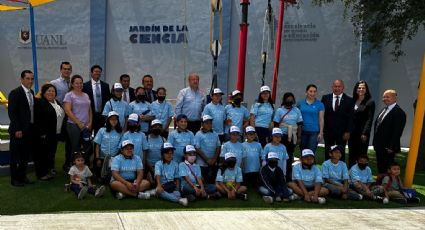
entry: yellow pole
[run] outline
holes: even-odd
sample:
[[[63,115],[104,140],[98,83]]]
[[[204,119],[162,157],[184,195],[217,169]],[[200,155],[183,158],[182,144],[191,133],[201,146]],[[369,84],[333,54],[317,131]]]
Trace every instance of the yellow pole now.
[[[1,104],[6,108],[8,108],[8,101],[7,99],[1,91],[0,92],[0,104]]]
[[[411,187],[413,183],[414,176],[416,163],[419,149],[420,139],[422,130],[425,111],[425,53],[424,55],[420,85],[418,92],[417,102],[411,138],[410,146],[410,150],[408,155],[405,173],[404,185],[407,187]],[[419,154],[425,154],[424,152]]]

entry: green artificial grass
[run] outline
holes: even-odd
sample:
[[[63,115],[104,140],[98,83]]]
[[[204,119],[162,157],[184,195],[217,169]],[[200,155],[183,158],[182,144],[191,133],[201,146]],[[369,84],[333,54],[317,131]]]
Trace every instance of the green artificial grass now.
[[[398,208],[407,206],[391,202],[387,206],[373,201],[345,201],[336,199],[328,198],[325,205],[312,204],[301,201],[295,201],[287,203],[280,203],[268,204],[264,203],[260,195],[254,190],[249,190],[249,201],[234,200],[230,201],[224,198],[217,200],[205,200],[189,203],[189,207],[183,207],[177,204],[155,198],[148,200],[139,200],[131,198],[120,200],[115,199],[107,188],[104,198],[95,198],[91,195],[87,195],[84,200],[77,200],[73,192],[64,193],[63,189],[63,185],[69,181],[69,178],[61,168],[64,161],[63,146],[61,143],[58,147],[58,153],[56,157],[56,167],[58,174],[56,178],[48,182],[40,181],[36,181],[34,173],[29,173],[29,178],[37,183],[23,187],[14,187],[10,185],[10,177],[0,177],[0,215],[34,214],[41,213],[75,212],[98,211],[102,212],[123,211],[165,211],[188,210],[251,210],[274,209],[323,209],[327,208],[338,209],[357,209],[364,208],[368,209],[385,208]],[[418,171],[415,175],[414,185],[421,199],[421,203],[414,205],[412,204],[406,205],[410,207],[421,206],[425,206],[425,171]],[[397,157],[397,161],[401,164],[403,174],[406,159],[406,155],[402,154]],[[370,164],[376,176],[376,164],[373,153],[370,153]],[[317,161],[320,165],[323,161],[323,148],[318,148]],[[299,156],[299,152],[296,152],[295,156]]]

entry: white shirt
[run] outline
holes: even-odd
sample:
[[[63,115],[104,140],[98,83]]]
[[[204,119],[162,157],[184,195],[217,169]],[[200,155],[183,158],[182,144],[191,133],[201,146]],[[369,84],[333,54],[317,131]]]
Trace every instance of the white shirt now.
[[[338,105],[340,105],[342,96],[343,94],[342,93],[339,95],[337,95],[333,93],[332,96],[333,94],[332,105],[333,109],[335,112],[335,107],[336,97],[338,96],[339,101]]]
[[[123,101],[124,101],[128,103],[130,103],[130,101],[129,88],[123,90],[123,95],[121,99]],[[123,99],[126,98],[126,100]]]
[[[32,107],[33,105],[33,98],[30,98],[29,94],[27,93],[30,92],[32,96],[32,94],[29,88],[28,90],[25,86],[21,85],[25,92],[25,96],[26,95],[29,106]]]
[[[389,109],[385,110],[387,111],[383,110],[378,117],[380,117],[383,112],[385,112],[385,114],[383,114],[383,116],[381,120],[383,120],[391,110],[395,107],[396,103],[394,103],[386,107]]]

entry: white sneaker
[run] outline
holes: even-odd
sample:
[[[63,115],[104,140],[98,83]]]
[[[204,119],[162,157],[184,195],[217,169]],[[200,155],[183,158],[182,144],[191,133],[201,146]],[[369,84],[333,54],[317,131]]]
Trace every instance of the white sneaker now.
[[[87,193],[88,189],[86,186],[83,186],[80,191],[78,195],[78,199],[80,200],[84,198],[84,197]]]
[[[362,200],[363,199],[363,195],[361,194],[357,194],[359,195],[359,199],[357,200]]]
[[[300,199],[300,197],[296,194],[295,193],[289,196],[289,200],[291,200],[291,201]]]
[[[273,197],[269,196],[263,196],[263,199],[265,203],[272,204],[273,202]]]
[[[156,195],[156,189],[150,189],[152,190],[147,190],[146,193],[147,193],[152,197]]]
[[[180,198],[178,201],[179,205],[180,203],[181,205],[186,207],[188,204],[188,199],[186,198]]]
[[[137,197],[140,199],[142,199],[146,200],[150,199],[150,194],[146,192],[147,193],[141,192],[139,192]]]
[[[389,203],[389,199],[386,197],[385,197],[382,202],[384,204],[388,204]]]
[[[103,185],[101,186],[100,187],[96,189],[95,196],[96,198],[99,197],[103,196],[105,189],[105,188]]]
[[[318,203],[321,204],[325,204],[326,202],[326,198],[322,197],[318,197]]]
[[[275,200],[277,201],[275,202],[281,202],[282,200],[280,196],[277,196]]]
[[[119,192],[116,193],[116,197],[118,200],[122,200],[125,196],[123,193]]]

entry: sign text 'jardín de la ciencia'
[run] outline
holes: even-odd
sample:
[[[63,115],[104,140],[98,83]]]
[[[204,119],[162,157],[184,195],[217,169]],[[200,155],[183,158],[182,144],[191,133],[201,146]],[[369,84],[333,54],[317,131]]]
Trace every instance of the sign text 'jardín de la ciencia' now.
[[[129,34],[130,32],[129,38],[130,42],[134,44],[138,43],[143,44],[174,44],[187,43],[187,36],[188,30],[187,25],[152,25],[146,26],[141,25],[137,26],[129,26]]]

